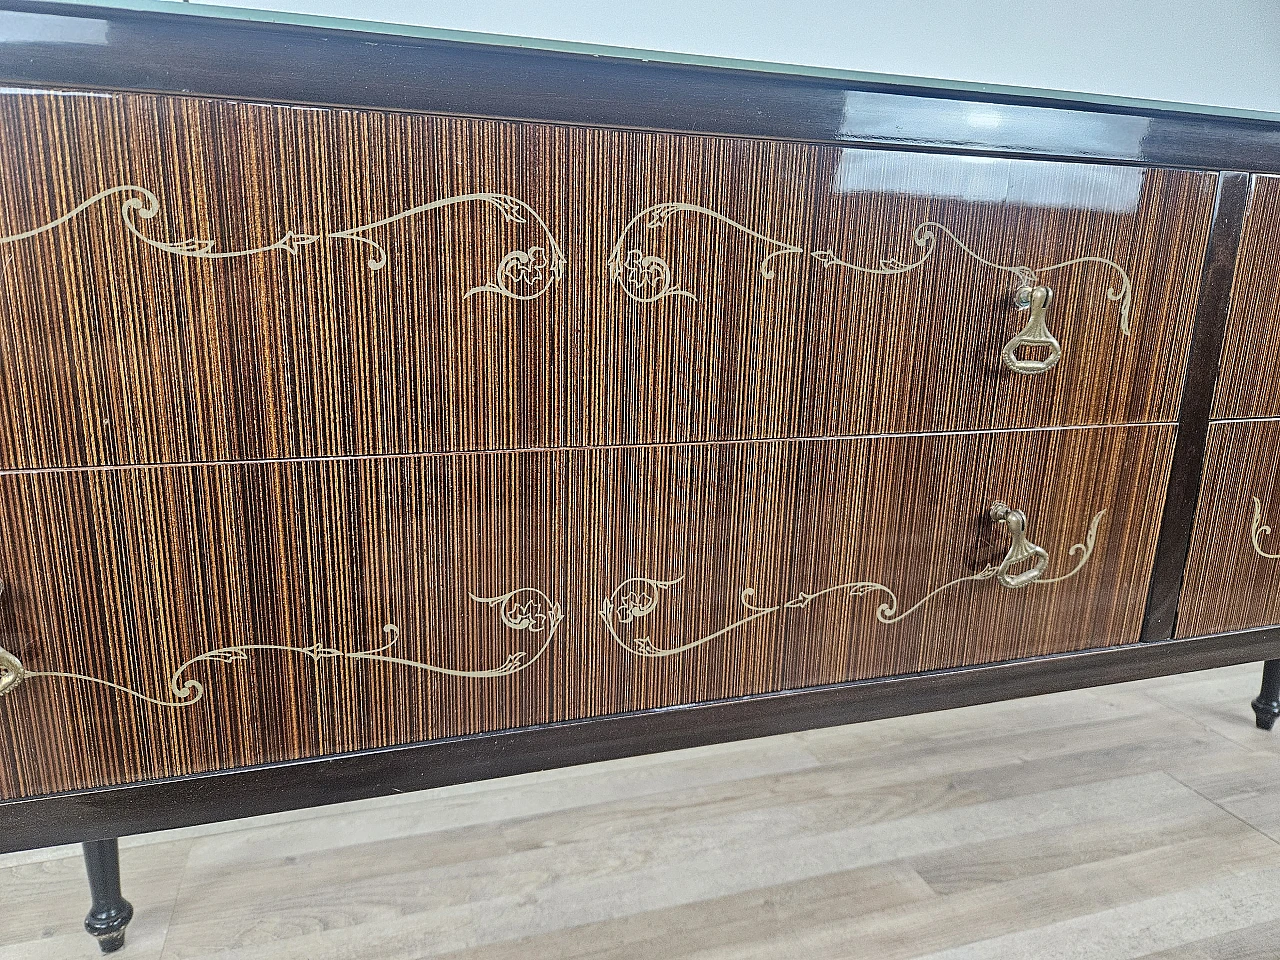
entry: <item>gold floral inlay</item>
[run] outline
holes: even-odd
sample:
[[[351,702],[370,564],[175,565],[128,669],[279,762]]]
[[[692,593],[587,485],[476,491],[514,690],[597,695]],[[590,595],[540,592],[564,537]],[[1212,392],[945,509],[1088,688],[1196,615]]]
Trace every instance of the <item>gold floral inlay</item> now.
[[[664,229],[676,214],[696,214],[724,223],[767,244],[772,248],[756,265],[765,282],[775,278],[773,263],[779,257],[804,255],[804,248],[774,239],[710,208],[689,203],[669,202],[648,206],[629,221],[620,233],[608,257],[609,277],[633,300],[649,304],[670,297],[684,297],[697,301],[696,295],[679,284],[669,262],[643,248],[641,237]],[[1119,326],[1125,337],[1130,335],[1130,315],[1132,303],[1132,282],[1127,272],[1115,261],[1096,256],[1082,256],[1038,267],[1003,264],[983,256],[962,241],[947,225],[934,221],[923,221],[914,228],[910,238],[920,254],[908,263],[895,258],[883,258],[873,267],[846,260],[830,249],[809,251],[809,256],[828,269],[834,268],[889,277],[906,274],[920,269],[931,259],[937,247],[939,235],[945,236],[968,256],[984,266],[1012,275],[1021,287],[1041,286],[1045,275],[1073,265],[1093,263],[1107,267],[1115,272],[1118,281],[1105,291],[1108,301],[1120,303]]]
[[[791,599],[772,605],[762,606],[756,603],[755,588],[745,588],[738,597],[745,615],[712,633],[670,644],[657,644],[648,636],[624,636],[624,628],[631,628],[657,609],[661,595],[683,581],[684,577],[668,580],[633,577],[621,582],[602,603],[598,612],[611,638],[626,650],[639,656],[651,658],[668,657],[694,649],[739,629],[756,620],[782,614],[789,610],[807,608],[812,602],[828,595],[843,592],[854,598],[879,595],[883,598],[874,611],[875,620],[886,625],[894,624],[914,614],[939,595],[965,583],[986,581],[998,574],[998,566],[990,565],[975,573],[949,581],[935,588],[910,606],[902,610],[899,596],[887,585],[872,581],[853,581],[830,586],[813,593],[801,592]],[[1105,514],[1105,509],[1094,515],[1083,541],[1070,547],[1068,554],[1076,559],[1075,566],[1056,577],[1041,577],[1031,582],[1029,587],[1059,583],[1071,579],[1087,564],[1094,550],[1099,524]]]
[[[775,276],[771,263],[775,258],[803,253],[803,248],[775,240],[709,208],[689,203],[671,202],[650,206],[631,219],[623,229],[611,251],[607,262],[610,278],[619,284],[629,297],[639,302],[650,303],[669,297],[685,297],[696,301],[697,297],[691,292],[682,288],[675,282],[668,262],[659,256],[647,254],[638,247],[624,248],[626,239],[634,227],[643,221],[647,232],[664,228],[676,213],[695,213],[724,223],[775,248],[762,258],[757,265],[763,279],[772,280]]]
[[[540,297],[562,277],[567,259],[544,220],[524,201],[506,194],[484,192],[452,196],[421,204],[384,218],[339,230],[320,233],[289,231],[270,244],[235,250],[217,250],[215,241],[204,239],[162,240],[148,237],[137,222],[153,220],[162,208],[155,194],[142,186],[127,184],[104,189],[62,216],[27,231],[0,237],[0,244],[16,243],[53,230],[95,205],[116,197],[126,197],[119,204],[119,215],[126,230],[149,247],[174,256],[210,260],[248,258],[277,250],[298,257],[303,249],[319,243],[350,242],[364,246],[369,252],[366,263],[371,272],[380,270],[387,265],[387,248],[370,234],[376,230],[431,211],[473,203],[484,204],[496,210],[506,222],[522,224],[534,221],[545,237],[544,242],[506,253],[496,264],[492,279],[465,292],[463,299],[479,293],[489,293],[516,300],[532,300]]]
[[[473,679],[510,676],[526,670],[543,656],[563,619],[562,608],[541,591],[533,588],[520,588],[495,597],[469,596],[472,600],[497,610],[500,621],[508,629],[541,638],[541,645],[530,655],[525,651],[513,652],[500,664],[490,669],[459,670],[395,656],[391,653],[399,640],[400,628],[391,622],[382,628],[386,641],[372,650],[348,651],[316,642],[306,646],[274,644],[246,644],[221,647],[188,659],[173,672],[163,695],[152,695],[121,683],[80,673],[26,669],[16,656],[0,648],[0,695],[9,692],[19,684],[37,678],[58,678],[100,685],[161,707],[188,707],[204,699],[206,688],[200,680],[185,675],[197,665],[208,663],[236,664],[247,661],[251,653],[271,651],[304,655],[313,661],[370,662],[388,664],[441,675]]]
[[[1280,553],[1269,553],[1262,547],[1262,539],[1272,534],[1272,527],[1263,523],[1263,510],[1261,500],[1257,497],[1253,498],[1254,507],[1251,536],[1253,546],[1257,554],[1266,559],[1280,559]]]
[[[89,683],[115,690],[147,703],[163,707],[189,707],[205,698],[205,684],[188,674],[200,664],[219,663],[231,665],[247,662],[253,653],[267,652],[299,654],[316,661],[381,663],[441,675],[471,679],[512,676],[529,668],[545,654],[564,618],[562,606],[539,589],[523,587],[493,597],[469,594],[471,600],[496,610],[503,627],[541,639],[536,651],[513,651],[498,665],[483,669],[461,670],[393,655],[400,636],[400,626],[390,622],[383,627],[384,643],[371,650],[345,650],[318,642],[304,646],[281,644],[242,644],[219,647],[186,660],[170,676],[167,689],[154,694],[105,678],[73,672],[32,670],[6,650],[0,648],[0,696],[33,679],[52,678]],[[755,588],[742,589],[739,598],[744,614],[719,630],[669,645],[656,643],[648,636],[631,636],[634,627],[655,611],[663,594],[683,581],[683,576],[669,581],[636,576],[623,581],[603,600],[598,612],[612,641],[628,651],[646,658],[664,658],[688,651],[740,629],[753,621],[806,607],[823,597],[842,592],[852,598],[880,596],[873,615],[880,624],[893,625],[911,616],[941,594],[965,583],[996,580],[1009,589],[1022,587],[1022,576],[1000,576],[1009,560],[1002,565],[989,565],[974,574],[947,581],[904,608],[898,594],[886,584],[863,580],[840,583],[772,605],[757,604]],[[1036,579],[1025,582],[1030,587],[1059,583],[1076,576],[1091,559],[1104,509],[1093,516],[1083,540],[1068,549],[1076,564],[1058,576],[1044,577],[1038,565]],[[1255,526],[1255,536],[1271,529]]]

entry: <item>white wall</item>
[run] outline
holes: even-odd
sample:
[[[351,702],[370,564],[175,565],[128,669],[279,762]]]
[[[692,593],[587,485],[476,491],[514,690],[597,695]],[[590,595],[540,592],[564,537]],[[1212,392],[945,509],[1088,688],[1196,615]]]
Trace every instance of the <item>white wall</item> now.
[[[396,0],[225,0],[212,0],[225,5],[694,54],[1141,98],[1280,112],[1280,0],[909,0],[847,2],[740,0],[577,0],[561,3],[539,3],[528,0],[448,0],[444,3]]]

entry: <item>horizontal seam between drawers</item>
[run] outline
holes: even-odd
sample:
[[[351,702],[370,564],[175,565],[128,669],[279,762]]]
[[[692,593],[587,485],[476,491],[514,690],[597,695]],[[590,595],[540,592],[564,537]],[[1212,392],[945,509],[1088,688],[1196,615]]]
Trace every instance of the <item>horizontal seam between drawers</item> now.
[[[1247,423],[1257,423],[1280,422],[1280,415],[1273,416],[1236,417],[1224,418],[1214,418],[1210,420],[1210,425],[1216,424]]]
[[[0,477],[17,475],[221,466],[441,458],[635,449],[747,445],[751,444],[822,443],[866,440],[954,437],[1017,433],[1039,433],[1137,428],[1178,427],[1177,420],[1038,427],[998,428],[979,430],[865,434],[807,437],[735,438],[730,439],[673,441],[653,443],[623,443],[568,446],[551,446],[398,453],[384,453],[299,457],[229,459],[219,460],[15,468],[0,469]]]

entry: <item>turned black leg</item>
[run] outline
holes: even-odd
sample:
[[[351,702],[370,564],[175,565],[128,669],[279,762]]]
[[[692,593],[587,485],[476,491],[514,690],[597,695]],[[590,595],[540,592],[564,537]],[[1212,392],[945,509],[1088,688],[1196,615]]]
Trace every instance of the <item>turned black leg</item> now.
[[[85,921],[85,929],[96,938],[103,954],[113,952],[124,946],[125,930],[133,915],[133,907],[121,894],[117,839],[85,842],[83,848],[92,901],[92,907]]]
[[[1261,691],[1258,697],[1251,702],[1256,718],[1257,727],[1264,730],[1271,730],[1280,714],[1280,660],[1265,661]]]

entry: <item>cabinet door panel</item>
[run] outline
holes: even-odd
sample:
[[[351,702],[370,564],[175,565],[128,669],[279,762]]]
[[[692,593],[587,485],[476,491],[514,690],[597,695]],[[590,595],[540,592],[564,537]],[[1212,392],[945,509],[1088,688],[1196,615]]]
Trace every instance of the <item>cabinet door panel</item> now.
[[[1242,230],[1213,410],[1214,418],[1227,419],[1280,417],[1280,234],[1280,176],[1255,176]]]
[[[1209,429],[1204,475],[1178,615],[1177,635],[1189,637],[1280,623],[1280,539],[1271,530],[1280,526],[1280,419],[1213,423]]]

